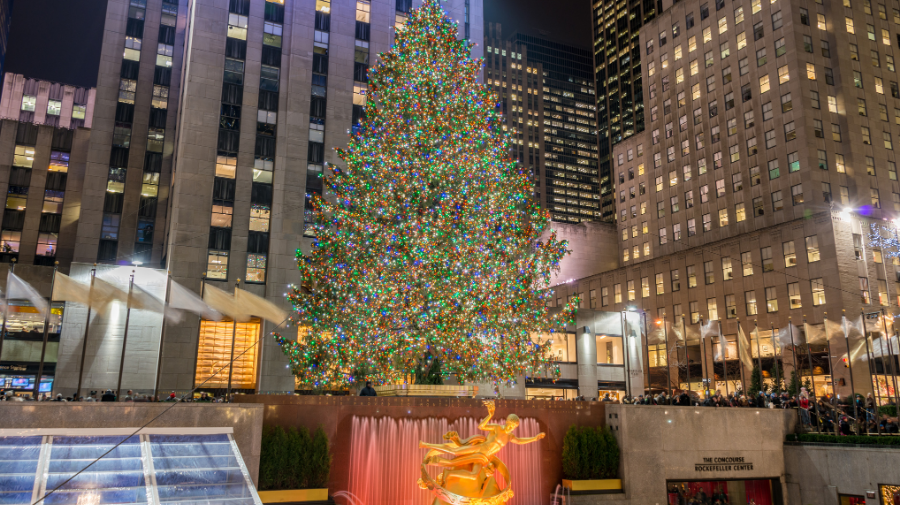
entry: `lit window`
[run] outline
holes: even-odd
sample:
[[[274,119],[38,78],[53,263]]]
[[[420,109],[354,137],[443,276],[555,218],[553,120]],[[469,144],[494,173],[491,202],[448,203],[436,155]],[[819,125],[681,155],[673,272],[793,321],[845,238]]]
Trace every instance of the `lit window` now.
[[[241,40],[247,40],[248,17],[233,13],[229,13],[227,36],[228,37]]]
[[[221,155],[217,156],[216,171],[216,176],[231,179],[235,179],[236,164],[237,156],[224,156]]]
[[[56,233],[39,233],[36,252],[36,256],[53,257],[56,255],[57,248],[58,234]]]
[[[769,75],[765,75],[759,78],[759,80],[760,94],[765,93],[769,91],[770,87],[769,80]]]
[[[129,104],[134,104],[136,85],[136,81],[128,79],[121,79],[119,89],[118,102]]]
[[[14,155],[13,166],[31,168],[33,167],[35,152],[35,148],[27,146],[16,145]]]
[[[247,322],[234,322],[230,320],[215,321],[201,320],[196,358],[195,383],[214,388],[227,388],[229,375],[232,387],[239,389],[254,389],[257,385],[257,342],[260,337],[261,320],[254,318]],[[227,252],[210,251],[207,279],[227,280]],[[224,365],[227,369],[228,363],[233,363],[230,371],[219,372]]]
[[[818,278],[810,280],[811,284],[812,295],[813,301],[813,305],[816,306],[824,305],[826,302],[825,298],[824,283],[822,278]]]
[[[22,111],[33,112],[35,111],[36,101],[36,96],[30,96],[27,95],[23,96],[21,108]]]
[[[162,109],[166,109],[167,107],[169,88],[165,86],[154,85],[152,103],[152,107]]]
[[[211,225],[212,227],[225,228],[232,228],[233,209],[233,205],[231,202],[219,201],[214,201],[212,206]]]
[[[8,231],[4,230],[0,236],[0,252],[5,253],[18,253],[21,239],[21,232],[17,231]]]
[[[370,23],[370,2],[367,0],[358,0],[356,3],[357,7],[356,12],[356,21],[366,23]]]
[[[158,43],[158,51],[157,55],[156,64],[158,66],[169,68],[172,66],[173,46],[161,43]]]
[[[790,79],[788,66],[786,65],[779,68],[778,67],[779,85],[789,81]]]
[[[208,258],[207,279],[223,280],[227,279],[228,259],[229,251],[218,251],[210,250],[208,253]]]
[[[267,232],[269,231],[269,227],[271,211],[268,206],[255,204],[251,206],[250,221],[250,225],[249,229],[252,231]]]
[[[267,258],[265,254],[248,254],[247,265],[247,270],[246,281],[252,283],[264,283],[266,279],[266,268]]]

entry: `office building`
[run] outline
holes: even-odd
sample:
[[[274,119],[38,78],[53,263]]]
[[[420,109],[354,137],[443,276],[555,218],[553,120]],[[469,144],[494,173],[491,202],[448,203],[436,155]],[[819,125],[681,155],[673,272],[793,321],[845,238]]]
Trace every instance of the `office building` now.
[[[661,13],[639,31],[648,127],[617,144],[613,152],[620,268],[559,287],[559,301],[578,292],[586,307],[607,311],[638,310],[668,335],[644,345],[649,367],[648,385],[664,390],[670,373],[673,387],[736,389],[740,377],[749,382],[749,369],[739,364],[739,354],[750,353],[768,380],[774,379],[776,356],[782,372],[796,369],[815,384],[815,392],[849,395],[852,382],[857,392],[875,392],[884,401],[893,395],[890,376],[898,369],[896,339],[889,345],[881,336],[895,333],[892,322],[900,300],[896,219],[900,216],[900,196],[894,151],[900,132],[900,90],[893,56],[900,32],[900,11],[889,5],[848,0],[842,3],[719,0],[664,3]],[[852,323],[865,313],[872,358],[846,363],[847,345],[840,328],[844,311]],[[723,332],[701,335],[701,322],[720,320]],[[749,337],[749,350],[736,340],[741,331]],[[865,340],[851,336],[851,348],[863,348]],[[676,37],[671,27],[683,24]],[[865,349],[850,354],[866,357]],[[801,345],[792,353],[790,341]],[[781,344],[772,336],[782,332]]]
[[[599,150],[599,167],[602,198],[602,220],[615,221],[614,191],[616,187],[610,157],[613,146],[637,133],[643,132],[645,126],[643,85],[641,70],[642,55],[637,43],[640,28],[655,17],[661,8],[661,2],[657,0],[632,0],[628,1],[596,0],[592,2],[594,69],[595,73]],[[681,29],[678,22],[671,27],[672,38],[677,37]],[[694,24],[689,18],[686,23]],[[666,31],[660,34],[665,37]]]
[[[0,0],[0,80],[5,73],[5,58],[7,50],[12,14],[13,0]]]
[[[515,154],[520,163],[531,168],[535,178],[535,197],[550,214],[554,221],[574,223],[599,220],[599,181],[597,175],[596,121],[589,51],[527,34],[516,33],[504,39],[500,25],[491,25],[485,40],[486,56],[486,83],[493,86],[501,100],[501,107],[517,147]]]

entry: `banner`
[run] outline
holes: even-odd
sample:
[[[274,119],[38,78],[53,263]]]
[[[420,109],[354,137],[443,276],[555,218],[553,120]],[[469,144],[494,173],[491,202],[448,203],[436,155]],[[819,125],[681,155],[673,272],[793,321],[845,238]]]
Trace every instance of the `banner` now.
[[[270,301],[242,289],[236,288],[234,298],[238,305],[246,312],[278,325],[284,323],[288,317],[288,312],[279,307]]]
[[[203,301],[216,311],[227,317],[239,322],[246,322],[250,320],[250,313],[236,301],[235,297],[222,290],[210,285],[207,282],[204,287]]]
[[[38,311],[41,315],[46,316],[49,307],[47,302],[32,286],[10,271],[8,274],[7,287],[7,295],[10,300],[28,300]]]
[[[174,281],[170,281],[169,296],[169,307],[180,312],[185,311],[193,313],[206,320],[219,321],[222,319],[222,315],[210,306],[199,296],[189,289],[179,284]]]

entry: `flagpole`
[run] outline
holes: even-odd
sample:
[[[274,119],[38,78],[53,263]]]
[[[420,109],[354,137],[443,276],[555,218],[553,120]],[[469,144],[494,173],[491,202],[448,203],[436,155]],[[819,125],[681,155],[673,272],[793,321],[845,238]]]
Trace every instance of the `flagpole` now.
[[[882,320],[884,333],[883,334],[883,338],[887,338],[887,347],[889,356],[888,360],[890,364],[891,374],[891,379],[894,391],[894,396],[895,404],[900,409],[900,402],[897,397],[896,376],[893,357],[892,346],[887,333],[886,322],[886,316],[884,308],[882,308]],[[882,362],[883,370],[887,380],[887,368],[884,359],[884,341],[881,345],[882,357]],[[889,390],[887,394],[891,394]]]
[[[763,378],[761,358],[761,338],[759,334],[758,325],[758,320],[754,319],[754,330],[756,334],[757,338],[757,356],[758,366],[760,377],[760,388],[763,384]]]
[[[727,360],[727,344],[722,333],[722,323],[719,319],[719,329],[718,333],[720,345],[722,346],[723,366],[724,379],[725,383],[726,395],[726,399],[729,392],[728,385]]]
[[[96,268],[97,264],[95,263],[91,271],[91,280],[89,292],[89,296],[87,310],[87,316],[81,356],[79,370],[79,376],[76,391],[74,397],[75,401],[77,401],[80,393],[83,379],[83,374],[90,324],[91,312],[93,301],[93,292],[94,282],[96,275]]]
[[[162,350],[164,341],[166,326],[166,309],[168,306],[170,293],[171,279],[171,272],[167,270],[165,300],[163,314],[160,339],[157,360],[157,369],[152,399],[156,400],[158,392],[161,373],[161,366]],[[195,375],[196,373],[196,366],[195,368]]]
[[[670,358],[669,351],[669,344],[667,332],[667,322],[664,317],[663,320],[664,337],[666,344],[666,363],[668,386],[669,401],[671,404],[672,391],[671,372],[671,368],[669,362]],[[677,343],[676,345],[676,354],[677,352]],[[676,360],[677,362],[677,355]]]
[[[643,338],[647,361],[647,393],[652,396],[652,375],[650,370],[649,361],[649,332],[647,324],[647,319],[646,312],[642,310],[641,317],[643,320],[644,334]],[[641,360],[643,363],[643,355]]]
[[[741,333],[740,322],[738,318],[737,323],[738,331],[737,335],[738,343],[738,349],[739,367],[741,378],[741,392],[745,395],[747,390],[746,386],[746,382],[743,364],[743,359],[741,349],[742,345],[741,338]]]
[[[874,368],[873,357],[869,343],[865,318],[865,313],[861,307],[861,320],[863,337],[865,341],[867,354],[867,360],[869,367],[869,374],[868,381],[871,386],[872,384],[872,375],[874,369],[877,378],[877,369]],[[881,395],[876,381],[874,387],[875,398],[877,398],[873,413],[873,418],[875,419],[876,427],[879,436],[883,435],[878,420],[878,415],[881,402]]]
[[[783,368],[784,364],[783,355],[783,348],[781,353],[782,357],[781,362],[781,366],[777,366],[778,364],[778,352],[781,347],[780,336],[777,345],[775,341],[774,325],[770,320],[770,330],[772,337],[773,348],[774,356],[774,367],[776,373],[773,379],[773,392],[778,389],[779,373],[783,374]],[[790,315],[789,317],[789,326],[790,324]]]
[[[233,372],[234,356],[236,340],[236,324],[237,322],[235,317],[232,317],[233,321],[233,329],[232,336],[231,351],[229,365],[229,371],[227,389],[227,395],[226,397],[228,402],[231,403],[232,381]],[[236,282],[235,289],[239,289],[240,283],[240,279],[237,279]]]
[[[815,385],[813,371],[813,365],[812,361],[808,335],[806,335],[806,339],[807,355],[809,363],[810,380],[813,398],[814,402],[816,402],[816,408],[818,423],[816,424],[822,423],[821,414],[819,411],[817,403],[817,396],[815,390]],[[805,314],[803,320],[804,324],[804,328],[806,328],[806,319]]]
[[[900,391],[898,391],[898,386],[900,386],[900,380],[898,380],[898,375],[895,363],[893,347],[892,341],[893,335],[891,335],[887,340],[889,356],[889,360],[891,367],[894,383],[895,403],[900,409]],[[886,326],[886,320],[885,323],[885,333],[887,333]],[[893,316],[892,318],[892,330],[893,328]]]
[[[124,363],[126,354],[126,349],[131,308],[130,304],[133,292],[135,269],[130,276],[128,297],[126,301],[126,317],[122,349],[120,360],[120,364],[117,383],[116,396],[117,401],[119,401],[121,397],[121,386],[124,367]]]
[[[49,326],[50,316],[52,312],[53,290],[54,289],[56,273],[58,269],[59,262],[55,261],[52,280],[51,278],[50,296],[47,313],[45,317],[42,348],[41,356],[32,397],[36,400],[39,394],[39,389],[43,371],[49,334]]]
[[[702,315],[700,318],[700,337],[701,381],[701,388],[704,393],[704,399],[708,398],[709,382],[707,364],[705,349],[705,340],[703,328],[704,325]]]
[[[850,331],[844,331],[845,342],[847,349],[848,365],[850,378],[851,396],[853,398],[854,410],[854,414],[857,415],[857,422],[858,420],[858,414],[853,375],[852,368],[852,356],[848,333]],[[843,310],[842,323],[842,330],[846,329],[846,319],[845,310]],[[868,429],[866,426],[866,434]]]
[[[625,310],[620,313],[621,328],[622,334],[623,355],[625,366],[625,382],[626,396],[631,396],[630,385],[629,361],[628,359],[627,338],[626,331]]]
[[[802,377],[799,370],[797,363],[797,351],[793,337],[793,325],[791,320],[791,316],[789,316],[789,332],[792,350],[793,373],[798,375],[798,381],[802,382]]]
[[[690,391],[690,362],[686,337],[686,333],[685,318],[684,314],[681,315],[682,327],[682,336],[684,340],[685,344],[686,369],[687,381],[687,390]]]
[[[10,311],[9,308],[9,276],[8,274],[5,297],[2,329],[0,329],[0,356],[2,356],[3,345],[6,333],[7,333],[7,323]],[[8,273],[13,274],[16,263],[16,258],[12,258]]]
[[[828,335],[827,324],[827,312],[824,312],[823,325],[827,347],[827,361],[829,366],[828,373],[832,378],[832,391],[834,394],[834,369],[832,361],[833,357],[831,350],[831,346],[830,339]],[[855,398],[851,395],[852,400],[855,405]],[[807,340],[809,340],[809,335],[807,335]]]

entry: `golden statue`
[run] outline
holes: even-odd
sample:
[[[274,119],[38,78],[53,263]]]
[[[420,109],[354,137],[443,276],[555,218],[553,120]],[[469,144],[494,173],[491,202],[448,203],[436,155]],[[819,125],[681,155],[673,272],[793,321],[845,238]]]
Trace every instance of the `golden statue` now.
[[[507,467],[496,455],[508,443],[522,445],[535,442],[545,437],[544,432],[529,438],[518,438],[511,434],[519,423],[519,417],[511,413],[507,418],[505,424],[489,424],[495,410],[494,401],[483,401],[489,413],[479,424],[478,429],[488,432],[487,436],[475,435],[461,441],[457,432],[449,432],[442,437],[449,442],[442,444],[431,444],[420,441],[419,447],[430,449],[423,461],[421,469],[422,477],[417,481],[419,488],[430,490],[435,497],[433,505],[503,505],[513,496],[512,485]],[[436,479],[432,479],[427,470],[428,464],[445,468]],[[501,489],[496,479],[498,472],[506,483],[506,487]],[[452,455],[452,458],[441,457],[443,454]]]

